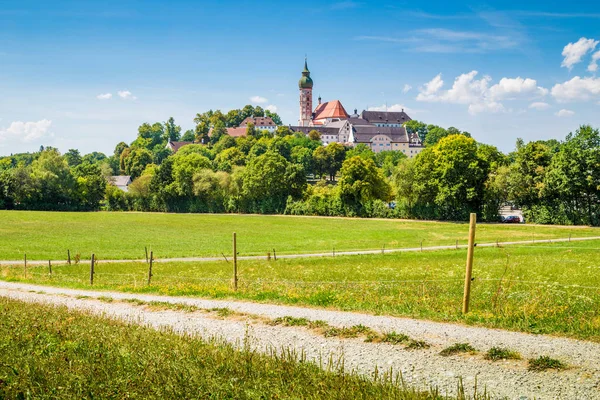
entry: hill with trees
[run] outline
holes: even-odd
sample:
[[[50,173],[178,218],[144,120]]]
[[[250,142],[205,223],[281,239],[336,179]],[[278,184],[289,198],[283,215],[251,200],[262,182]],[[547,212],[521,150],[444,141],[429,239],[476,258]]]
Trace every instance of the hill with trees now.
[[[271,116],[280,125],[279,117],[259,107],[248,106],[225,113],[218,110],[198,114],[195,119],[196,128],[183,133],[172,117],[165,122],[145,123],[138,128],[137,138],[129,144],[122,142],[116,145],[113,154],[107,155],[98,152],[82,155],[74,148],[62,155],[57,149],[46,147],[35,153],[17,154],[0,158],[0,208],[39,210],[125,210],[179,212],[285,213],[299,215],[386,217],[450,220],[466,220],[470,212],[477,212],[484,221],[497,221],[500,206],[509,201],[522,208],[528,221],[543,223],[600,225],[600,133],[590,126],[582,126],[562,141],[517,141],[514,151],[505,155],[493,146],[476,142],[469,133],[452,127],[447,129],[417,121],[407,122],[407,130],[420,134],[427,148],[410,160],[402,152],[386,151],[374,153],[365,144],[349,148],[335,142],[323,147],[319,132],[295,133],[281,124],[273,134],[248,125],[246,137],[230,137],[225,128],[238,124],[248,116]],[[130,175],[133,181],[126,193],[109,183],[113,175]],[[181,140],[195,141],[174,153],[166,146],[167,142]]]

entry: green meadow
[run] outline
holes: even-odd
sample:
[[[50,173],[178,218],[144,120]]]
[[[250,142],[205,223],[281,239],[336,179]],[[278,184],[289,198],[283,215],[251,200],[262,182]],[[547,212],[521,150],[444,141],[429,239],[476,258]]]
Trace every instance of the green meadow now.
[[[243,215],[186,214],[103,212],[77,213],[21,211],[0,211],[0,260],[20,260],[26,253],[29,260],[66,259],[68,249],[72,255],[80,254],[82,259],[89,259],[93,252],[101,259],[140,259],[145,257],[145,247],[151,248],[157,258],[201,256],[218,256],[231,254],[232,233],[236,231],[238,238],[238,252],[242,255],[263,255],[274,249],[279,254],[287,254],[387,248],[401,248],[427,246],[467,244],[468,224],[462,223],[341,218]],[[544,239],[592,236],[600,236],[600,228],[546,226],[511,224],[479,224],[477,230],[477,242],[485,242]]]
[[[97,266],[93,289],[226,299],[239,299],[264,302],[297,305],[453,322],[534,333],[551,334],[596,341],[600,340],[600,239],[583,242],[536,244],[475,249],[471,302],[471,312],[465,316],[461,314],[466,253],[464,249],[439,251],[296,259],[239,261],[239,289],[236,293],[231,287],[232,264],[224,261],[199,263],[154,263],[152,282],[147,284],[148,265],[144,262],[110,263],[100,260]],[[74,265],[55,265],[51,276],[47,266],[29,267],[26,279],[22,265],[0,268],[0,279],[76,288],[89,288],[89,261]]]

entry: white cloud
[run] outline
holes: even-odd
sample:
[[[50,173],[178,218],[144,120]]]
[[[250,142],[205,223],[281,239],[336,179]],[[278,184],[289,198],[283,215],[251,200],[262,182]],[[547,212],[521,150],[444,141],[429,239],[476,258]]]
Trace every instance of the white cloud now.
[[[420,92],[417,97],[417,101],[432,101],[429,99],[435,99],[437,93],[442,87],[444,83],[441,77],[441,73],[440,73],[430,81],[420,88]]]
[[[589,72],[596,72],[598,69],[598,60],[600,60],[600,51],[597,51],[597,52],[593,54],[591,63],[589,64],[588,69]]]
[[[112,94],[110,93],[103,93],[105,94],[100,94],[96,96],[97,99],[102,100],[107,100],[112,98]]]
[[[252,103],[259,104],[267,103],[268,101],[268,99],[264,97],[258,96],[253,96],[249,98]]]
[[[576,64],[580,62],[585,55],[589,52],[593,51],[599,42],[593,39],[589,39],[582,37],[576,42],[567,44],[564,48],[562,54],[565,57],[561,65],[561,66],[570,69]]]
[[[561,84],[557,84],[553,87],[551,92],[553,97],[560,102],[564,102],[578,100],[588,100],[593,97],[600,95],[600,78],[587,77],[583,78],[576,76],[574,78]]]
[[[408,93],[412,88],[412,86],[408,84],[405,84],[402,91],[404,94]]]
[[[12,122],[8,128],[0,128],[0,140],[11,139],[16,139],[25,142],[30,142],[45,136],[51,136],[49,130],[52,123],[51,120],[44,119],[36,122],[26,122],[18,121]]]
[[[570,117],[574,115],[576,113],[573,111],[565,109],[562,109],[555,114],[555,115],[559,117]]]
[[[270,112],[275,113],[277,112],[277,106],[273,105],[269,105],[265,107],[265,110],[269,110]]]
[[[122,90],[124,91],[118,91],[118,95],[122,98],[128,100],[126,99],[132,100],[136,100],[137,98],[138,97],[134,96],[133,95],[130,91],[126,90]]]
[[[468,105],[469,113],[474,114],[485,112],[502,112],[507,111],[501,100],[512,100],[524,97],[529,98],[542,97],[548,94],[548,89],[538,86],[536,80],[528,78],[503,78],[496,84],[490,87],[492,78],[486,75],[477,80],[478,71],[472,71],[456,77],[452,87],[447,90],[441,90],[444,83],[439,75],[420,88],[420,92],[417,97],[418,101]]]
[[[495,113],[502,112],[506,111],[506,110],[503,104],[493,101],[489,102],[486,102],[470,104],[468,108],[468,112],[473,115],[484,112],[488,112]]]
[[[415,111],[401,104],[394,104],[390,106],[387,106],[384,104],[380,106],[376,106],[368,107],[367,111],[382,111],[395,112],[399,112],[403,111],[407,113],[414,113]]]
[[[523,40],[520,36],[509,30],[503,29],[507,34],[489,34],[484,32],[474,31],[464,31],[440,28],[426,28],[406,32],[401,36],[357,36],[354,40],[362,40],[377,41],[391,43],[402,44],[406,50],[411,50],[416,52],[435,53],[487,53],[499,50],[512,49],[518,47]]]
[[[520,77],[515,78],[503,78],[495,85],[490,88],[490,94],[493,99],[502,99],[513,98],[517,95],[544,96],[548,94],[548,89],[538,86],[536,80],[528,78],[524,79]]]
[[[540,110],[544,110],[549,108],[551,106],[547,103],[543,102],[535,102],[529,105],[530,110],[531,109]]]

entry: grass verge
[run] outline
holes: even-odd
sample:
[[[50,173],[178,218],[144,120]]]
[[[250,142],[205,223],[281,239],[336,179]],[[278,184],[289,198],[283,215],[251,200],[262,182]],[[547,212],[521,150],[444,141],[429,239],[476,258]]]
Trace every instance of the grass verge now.
[[[446,399],[434,391],[420,392],[404,387],[401,380],[382,373],[373,381],[354,374],[343,374],[333,366],[325,371],[304,359],[302,355],[287,351],[269,355],[258,354],[247,347],[238,351],[227,345],[177,335],[172,332],[155,330],[47,305],[34,305],[0,297],[0,347],[2,354],[0,366],[0,398],[27,398],[50,399],[85,398],[220,398],[258,399],[263,398],[295,398],[318,399],[375,398],[413,400]]]

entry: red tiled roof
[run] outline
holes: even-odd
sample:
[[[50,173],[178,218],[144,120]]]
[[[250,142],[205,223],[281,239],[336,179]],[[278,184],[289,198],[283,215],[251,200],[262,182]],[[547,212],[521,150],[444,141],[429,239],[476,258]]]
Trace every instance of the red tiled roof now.
[[[229,136],[236,137],[245,136],[247,128],[245,127],[239,127],[235,128],[227,128],[227,132]]]
[[[341,119],[350,118],[343,106],[339,100],[334,100],[332,101],[323,103],[318,105],[314,112],[315,116],[312,120],[317,120],[329,118],[343,118]]]

